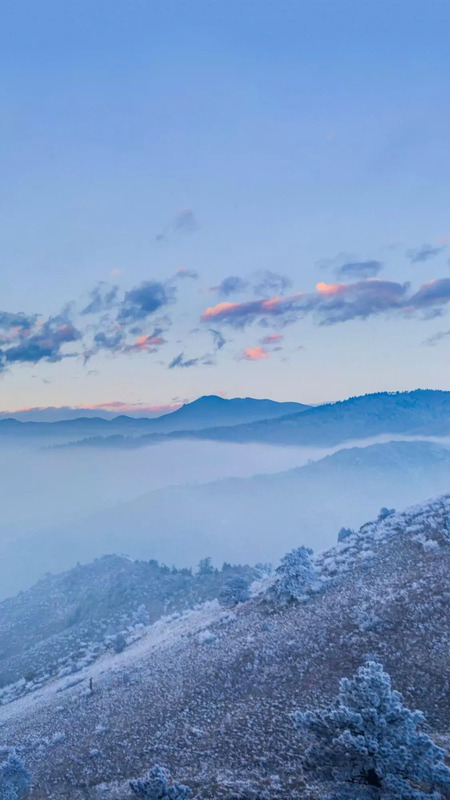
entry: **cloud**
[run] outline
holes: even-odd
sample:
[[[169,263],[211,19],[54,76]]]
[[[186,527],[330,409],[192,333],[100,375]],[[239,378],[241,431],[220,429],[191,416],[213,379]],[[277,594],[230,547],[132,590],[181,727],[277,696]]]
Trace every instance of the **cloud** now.
[[[198,228],[198,222],[195,213],[189,208],[185,208],[177,211],[175,217],[173,224],[174,231],[180,231],[190,233],[194,231]]]
[[[190,234],[197,230],[199,226],[197,218],[193,210],[189,208],[184,208],[177,211],[172,221],[155,237],[158,242],[166,241],[172,234]]]
[[[276,318],[283,324],[291,323],[309,314],[313,313],[320,325],[333,324],[357,318],[365,319],[376,314],[397,310],[403,307],[408,285],[372,279],[351,284],[335,283],[336,284],[318,283],[314,293],[300,293],[285,297],[276,296],[268,299],[262,299],[241,303],[224,301],[205,310],[201,318],[202,322],[214,320],[240,328],[257,320],[267,323],[270,318]]]
[[[255,293],[263,296],[264,298],[267,294],[282,293],[293,285],[291,279],[286,276],[273,272],[270,270],[264,270],[259,273],[259,281],[254,287]]]
[[[450,336],[450,330],[442,331],[438,332],[427,338],[424,342],[424,344],[431,346],[435,345],[440,341]]]
[[[447,304],[450,300],[450,278],[443,278],[430,281],[421,285],[420,289],[409,299],[408,306],[412,309],[425,309],[434,306],[441,306]]]
[[[38,318],[38,314],[31,315],[27,315],[21,312],[15,313],[0,311],[0,329],[5,331],[14,330],[22,331],[31,329],[31,328],[36,322]]]
[[[427,261],[435,257],[441,253],[445,248],[445,246],[433,246],[428,244],[424,244],[419,248],[415,249],[411,249],[406,252],[406,255],[409,259],[411,263],[422,263]]]
[[[338,278],[343,280],[348,279],[366,279],[376,277],[382,269],[382,263],[375,260],[366,260],[368,261],[356,262],[346,262],[336,269],[335,273]]]
[[[175,273],[175,278],[180,280],[187,279],[198,280],[199,276],[197,271],[185,268],[181,268]]]
[[[56,362],[69,355],[61,353],[62,347],[66,344],[75,342],[82,338],[82,333],[70,322],[67,309],[60,314],[49,318],[43,323],[37,321],[32,329],[22,329],[18,334],[15,344],[0,351],[0,362],[4,364],[25,363],[36,363],[42,360]]]
[[[123,348],[125,352],[140,352],[145,351],[153,353],[162,345],[166,343],[166,340],[161,336],[162,330],[158,328],[151,334],[138,337],[134,343]]]
[[[284,338],[282,334],[276,333],[272,333],[263,337],[259,342],[263,345],[275,345],[280,343],[283,339]]]
[[[221,332],[217,330],[213,329],[209,329],[213,337],[213,339],[215,350],[220,350],[223,348],[227,341]]]
[[[178,356],[174,357],[167,367],[170,369],[177,367],[181,367],[185,368],[194,366],[198,364],[199,360],[198,358],[188,359],[184,359],[184,354],[182,351]]]
[[[409,285],[375,279],[370,279],[350,284],[337,283],[337,284],[318,283],[316,287],[317,295],[310,296],[310,301],[307,310],[313,310],[321,325],[329,325],[358,318],[365,319],[378,314],[390,312],[402,308]]]
[[[109,287],[107,283],[101,281],[90,293],[90,301],[86,307],[81,312],[82,315],[94,314],[111,309],[116,303],[118,291],[118,286]]]
[[[267,359],[271,356],[263,347],[259,346],[253,347],[247,347],[242,357],[247,360],[255,361]]]
[[[175,289],[166,283],[155,281],[146,281],[126,293],[119,310],[118,317],[118,321],[122,323],[132,323],[144,319],[166,305],[173,302],[175,298]]]
[[[222,296],[228,296],[243,292],[249,285],[247,281],[238,276],[234,275],[235,276],[229,276],[223,279],[219,285],[211,287],[211,291],[215,291]]]

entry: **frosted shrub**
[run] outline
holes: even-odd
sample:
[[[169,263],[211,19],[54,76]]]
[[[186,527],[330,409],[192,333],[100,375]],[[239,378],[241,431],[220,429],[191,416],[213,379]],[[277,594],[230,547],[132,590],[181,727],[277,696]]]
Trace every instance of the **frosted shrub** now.
[[[0,800],[18,800],[24,797],[27,790],[30,784],[30,776],[28,772],[25,768],[23,760],[19,757],[15,751],[11,751],[6,759],[0,765]]]
[[[403,706],[401,694],[392,690],[389,676],[378,663],[368,662],[350,679],[341,680],[339,693],[335,704],[321,710],[294,713],[294,721],[308,745],[303,758],[303,767],[305,775],[330,787],[329,800],[433,800],[450,796],[450,770],[443,762],[445,752],[435,744],[429,736],[419,730],[425,719],[420,711],[411,711]]]
[[[154,766],[143,778],[130,781],[130,787],[132,792],[135,796],[144,800],[191,800],[196,800],[192,796],[191,790],[188,786],[175,782],[169,783],[169,777],[166,770],[158,766]]]

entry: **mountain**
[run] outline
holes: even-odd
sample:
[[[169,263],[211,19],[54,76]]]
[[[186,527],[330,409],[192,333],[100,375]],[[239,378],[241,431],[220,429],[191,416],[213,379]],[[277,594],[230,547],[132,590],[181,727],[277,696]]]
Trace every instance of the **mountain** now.
[[[261,798],[283,800],[294,797],[316,800],[322,794],[317,786],[307,789],[301,781],[299,760],[301,745],[290,715],[293,710],[321,706],[334,698],[341,676],[350,676],[367,657],[383,662],[408,707],[424,710],[432,737],[447,747],[449,742],[450,699],[448,681],[450,614],[448,577],[450,569],[449,494],[366,525],[339,545],[315,557],[316,590],[305,590],[302,601],[279,605],[268,593],[270,578],[258,585],[251,600],[226,610],[211,602],[173,619],[161,620],[138,631],[124,629],[125,645],[121,652],[107,652],[71,676],[56,677],[17,700],[0,707],[0,745],[19,745],[33,774],[33,800],[130,800],[129,778],[141,775],[155,763],[167,767],[177,779],[192,786],[201,796],[215,798]]]
[[[244,398],[225,399],[217,396],[204,396],[174,411],[155,418],[138,418],[120,415],[108,420],[102,417],[87,417],[49,422],[22,421],[12,418],[0,419],[0,437],[27,439],[40,438],[75,441],[87,437],[103,437],[123,435],[133,437],[149,433],[164,434],[182,430],[196,430],[218,426],[223,427],[267,419],[271,419],[292,413],[300,413],[309,407],[299,403],[279,402],[264,399]]]
[[[238,398],[226,399],[219,396],[212,395],[200,397],[195,401],[184,405],[170,415],[170,419],[166,418],[159,418],[159,431],[164,431],[164,422],[170,423],[170,430],[199,430],[205,428],[219,426],[230,426],[257,421],[272,419],[291,414],[303,413],[309,406],[295,402],[278,402],[268,399]]]
[[[342,450],[305,466],[272,475],[262,475],[251,478],[220,480],[212,483],[176,486],[149,492],[134,500],[116,505],[110,509],[69,524],[34,533],[25,539],[0,546],[0,585],[10,593],[36,580],[48,570],[57,571],[71,567],[79,560],[88,561],[107,552],[125,552],[134,558],[155,557],[167,563],[194,565],[203,557],[210,556],[219,564],[225,561],[252,563],[256,560],[277,562],[282,554],[300,542],[316,549],[331,545],[342,526],[359,527],[366,518],[375,516],[382,506],[404,507],[420,497],[446,491],[450,485],[450,450],[430,442],[413,441],[388,443]]]
[[[310,408],[302,414],[291,414],[278,419],[244,424],[230,429],[217,428],[209,431],[201,431],[198,436],[212,439],[245,442],[263,442],[273,444],[318,445],[333,445],[353,440],[385,434],[400,434],[414,436],[450,436],[450,392],[429,390],[416,390],[411,392],[379,393],[350,398],[347,400]]]
[[[416,390],[412,392],[380,393],[350,398],[346,400],[314,407],[306,407],[301,411],[243,423],[221,425],[219,421],[213,426],[207,427],[207,417],[202,418],[200,430],[188,425],[175,429],[164,431],[161,427],[135,437],[128,436],[124,429],[116,436],[91,437],[77,442],[77,446],[102,446],[114,448],[132,448],[146,446],[171,438],[193,438],[240,443],[262,443],[276,445],[315,446],[326,447],[387,434],[410,436],[450,436],[450,392],[430,390]],[[184,410],[180,409],[170,417],[175,417]]]

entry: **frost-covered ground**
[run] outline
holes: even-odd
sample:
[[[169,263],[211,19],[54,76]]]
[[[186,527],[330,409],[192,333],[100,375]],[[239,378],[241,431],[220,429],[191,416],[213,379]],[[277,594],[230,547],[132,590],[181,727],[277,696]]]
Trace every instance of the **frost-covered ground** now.
[[[368,655],[382,661],[408,705],[425,711],[433,735],[445,743],[449,734],[450,698],[448,656],[450,649],[450,496],[445,496],[368,525],[336,547],[315,559],[322,576],[322,587],[301,603],[280,609],[267,601],[263,585],[252,599],[228,612],[213,602],[171,619],[164,619],[138,632],[137,640],[119,654],[106,653],[77,674],[75,685],[68,676],[49,681],[41,690],[0,708],[0,744],[20,745],[34,776],[33,800],[127,798],[126,779],[143,774],[153,763],[160,763],[208,797],[226,797],[250,787],[269,797],[313,796],[302,789],[298,777],[298,742],[289,714],[292,710],[320,704],[334,696],[340,676],[351,674]]]

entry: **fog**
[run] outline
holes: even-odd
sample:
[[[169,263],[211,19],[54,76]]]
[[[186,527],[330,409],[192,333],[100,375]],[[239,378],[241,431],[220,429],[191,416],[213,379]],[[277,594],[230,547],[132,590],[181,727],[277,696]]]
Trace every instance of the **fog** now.
[[[277,561],[286,550],[303,543],[318,549],[332,545],[341,526],[357,527],[376,514],[382,504],[401,507],[446,490],[450,484],[450,461],[446,451],[430,443],[425,447],[414,437],[395,437],[405,445],[401,450],[389,444],[389,435],[358,442],[358,451],[351,450],[352,442],[334,448],[286,447],[187,440],[166,442],[139,449],[68,448],[50,449],[25,444],[4,446],[0,455],[0,500],[3,514],[0,530],[0,595],[4,597],[28,586],[48,571],[59,571],[111,552],[125,553],[134,558],[155,558],[179,566],[194,565],[207,554],[219,565],[225,560],[233,562]],[[302,466],[300,472],[275,475]],[[384,444],[384,450],[369,448],[375,443]],[[261,474],[274,478],[247,480]],[[333,459],[321,460],[337,452]]]

